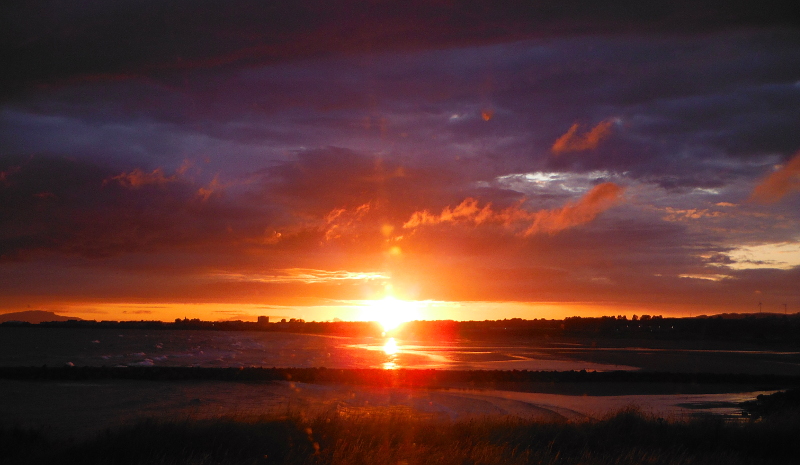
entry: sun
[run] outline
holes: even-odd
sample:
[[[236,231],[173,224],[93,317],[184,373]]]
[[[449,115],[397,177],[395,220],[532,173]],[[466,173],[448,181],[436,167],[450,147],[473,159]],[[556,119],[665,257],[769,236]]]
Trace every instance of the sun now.
[[[403,323],[414,320],[419,319],[420,312],[418,303],[400,300],[392,296],[388,296],[380,300],[369,301],[363,311],[363,319],[369,321],[376,321],[383,327],[384,331],[390,331],[396,328]]]

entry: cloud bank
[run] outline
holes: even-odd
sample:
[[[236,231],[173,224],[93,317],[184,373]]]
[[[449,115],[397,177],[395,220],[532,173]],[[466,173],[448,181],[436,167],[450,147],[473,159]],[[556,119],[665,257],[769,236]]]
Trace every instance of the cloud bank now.
[[[404,229],[412,229],[422,226],[446,223],[471,223],[478,225],[485,223],[496,223],[515,230],[524,237],[539,233],[554,233],[593,221],[599,214],[620,202],[624,188],[609,181],[596,186],[576,202],[568,204],[558,209],[533,211],[528,211],[518,205],[497,211],[493,210],[490,202],[481,208],[477,199],[469,198],[454,208],[447,207],[437,216],[426,211],[414,212],[410,219],[402,225]]]
[[[316,305],[383,297],[387,284],[405,298],[461,301],[550,302],[566,307],[578,301],[682,312],[693,305],[744,312],[759,302],[800,305],[796,262],[742,258],[735,252],[797,242],[800,220],[797,176],[800,142],[799,29],[795,2],[678,1],[669,3],[564,1],[526,2],[406,2],[401,9],[386,2],[119,1],[113,2],[55,2],[35,0],[0,6],[0,53],[7,71],[0,80],[0,311],[60,305],[156,305],[160,302],[224,305]]]

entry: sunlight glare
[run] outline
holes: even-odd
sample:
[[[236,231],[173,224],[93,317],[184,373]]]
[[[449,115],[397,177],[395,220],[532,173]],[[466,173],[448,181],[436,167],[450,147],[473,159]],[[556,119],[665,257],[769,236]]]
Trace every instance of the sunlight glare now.
[[[383,348],[388,360],[383,364],[383,368],[387,370],[392,370],[398,368],[397,361],[398,346],[394,338],[389,338],[386,342]]]
[[[394,338],[389,338],[385,344],[383,348],[384,352],[388,355],[394,355],[398,352],[398,347],[396,342]]]
[[[406,322],[418,319],[420,314],[418,306],[418,303],[405,301],[397,299],[391,296],[388,296],[383,299],[369,302],[363,310],[363,319],[369,321],[376,321],[383,327],[384,331],[391,331]]]

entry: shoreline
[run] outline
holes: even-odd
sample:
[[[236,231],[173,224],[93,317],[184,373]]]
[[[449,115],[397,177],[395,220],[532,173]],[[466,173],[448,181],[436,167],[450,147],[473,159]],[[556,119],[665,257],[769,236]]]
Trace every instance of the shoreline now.
[[[558,371],[490,370],[385,369],[368,368],[356,369],[323,368],[292,368],[239,367],[235,368],[168,366],[131,366],[123,367],[69,366],[57,367],[5,366],[0,368],[0,379],[31,380],[101,380],[105,379],[167,381],[207,380],[248,382],[269,381],[291,381],[315,384],[345,384],[381,387],[436,388],[472,388],[522,385],[536,385],[543,386],[568,383],[579,385],[625,384],[716,385],[775,386],[780,388],[800,386],[800,376],[768,374],[718,373],[686,373],[643,371]]]

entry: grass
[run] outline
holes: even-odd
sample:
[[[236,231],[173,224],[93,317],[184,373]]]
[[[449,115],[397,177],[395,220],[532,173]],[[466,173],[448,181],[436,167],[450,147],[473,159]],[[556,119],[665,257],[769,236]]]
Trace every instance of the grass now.
[[[214,420],[146,421],[103,433],[85,442],[59,441],[42,432],[10,428],[0,430],[0,463],[9,464],[327,464],[335,465],[506,464],[759,464],[797,463],[797,433],[800,429],[800,418],[796,415],[778,415],[736,424],[712,417],[688,421],[669,421],[648,416],[635,409],[622,410],[597,421],[567,422],[541,422],[512,417],[490,417],[454,422],[417,415],[398,409],[365,409],[354,412],[332,411],[311,419],[299,414],[282,417],[219,418]]]

